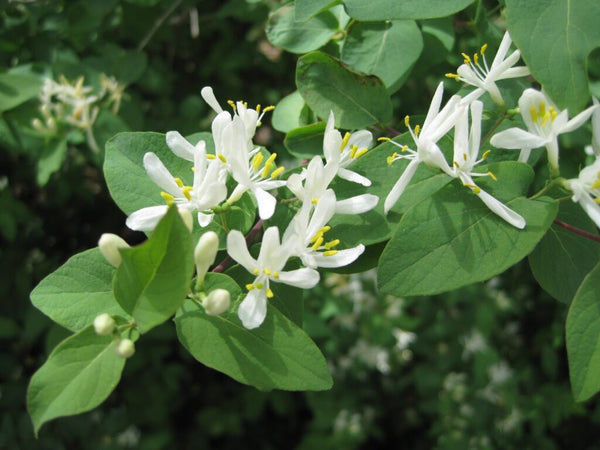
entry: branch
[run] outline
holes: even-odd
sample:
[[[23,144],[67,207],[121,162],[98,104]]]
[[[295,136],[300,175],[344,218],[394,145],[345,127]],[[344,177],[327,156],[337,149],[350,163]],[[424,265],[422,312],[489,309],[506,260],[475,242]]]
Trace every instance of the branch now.
[[[583,237],[600,243],[600,236],[598,236],[580,229],[570,225],[562,221],[558,220],[553,220],[554,224],[555,224]]]
[[[254,239],[261,229],[263,224],[263,220],[259,219],[253,227],[248,233],[246,237],[246,242],[247,246],[251,246],[250,245],[254,240]],[[225,269],[229,267],[234,260],[228,255],[221,263],[211,270],[211,272],[216,273],[222,273]]]

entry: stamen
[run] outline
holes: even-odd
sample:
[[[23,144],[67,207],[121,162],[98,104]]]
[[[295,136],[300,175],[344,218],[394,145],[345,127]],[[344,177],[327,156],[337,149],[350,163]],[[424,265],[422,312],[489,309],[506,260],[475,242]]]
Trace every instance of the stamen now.
[[[278,154],[274,153],[269,156],[269,157],[265,163],[263,170],[261,174],[262,178],[266,178],[268,176],[274,165],[273,161],[274,161]]]
[[[399,153],[395,152],[393,154],[387,157],[387,163],[390,167],[395,160]]]
[[[319,235],[319,236],[311,247],[313,251],[317,251],[319,247],[323,244],[324,239],[322,235]]]
[[[599,189],[600,187],[600,179],[598,179],[591,185],[591,189],[596,190],[594,189]]]
[[[543,116],[541,123],[542,126],[545,126],[548,121],[549,120],[551,116],[549,111],[547,111]]]
[[[481,192],[481,189],[477,186],[473,184],[463,184],[463,186],[468,187],[472,190],[473,193],[478,194]]]
[[[311,198],[311,203],[313,204],[317,204],[318,202],[318,198],[313,198],[312,200]]]
[[[225,157],[222,153],[218,153],[218,157],[223,163],[227,163],[227,161]]]
[[[401,148],[401,151],[404,152],[408,151],[408,147],[407,145],[403,145]]]
[[[376,139],[378,140],[376,141],[382,142],[386,142],[392,140],[388,137],[380,137]]]
[[[264,158],[263,154],[261,153],[257,153],[253,158],[251,164],[252,166],[255,171],[259,168]]]
[[[258,275],[260,272],[261,271],[257,268],[256,267],[253,271],[253,272],[254,275]]]
[[[331,227],[327,225],[327,226],[322,227],[319,231],[321,233],[325,233],[331,229]]]
[[[227,100],[227,102],[234,111],[236,111],[236,105],[234,101],[232,100]]]
[[[191,193],[193,191],[193,187],[191,186],[184,186],[182,190],[183,193],[185,197],[189,200],[192,198]]]
[[[497,181],[497,177],[492,173],[494,172],[488,171],[488,175],[495,181]]]
[[[329,250],[324,252],[323,251],[323,256],[327,257],[336,255],[339,252],[336,250]]]
[[[273,291],[269,288],[266,290],[266,294],[267,298],[273,298],[274,296],[274,295]]]
[[[539,105],[539,116],[544,116],[545,114],[545,109],[546,107],[545,102],[541,102]]]
[[[339,239],[335,239],[335,240],[330,241],[325,244],[324,247],[328,250],[329,250],[336,246],[340,243],[340,241]]]
[[[343,150],[346,146],[348,143],[351,136],[352,135],[348,132],[346,132],[340,145],[340,151],[344,151]]]
[[[534,106],[530,106],[530,113],[532,120],[534,123],[538,121],[538,117],[536,108]]]
[[[444,75],[448,78],[455,79],[453,80],[460,81],[460,76],[457,74],[451,73],[447,73]]]
[[[551,117],[552,121],[554,121],[558,114],[556,110],[552,107],[550,107],[549,110]]]
[[[471,63],[471,58],[465,53],[461,53],[461,55],[462,55],[464,59],[464,63],[470,65]]]
[[[360,150],[355,154],[355,159],[357,159],[359,158],[368,152],[369,150],[368,148],[364,148]]]
[[[259,104],[258,103],[255,109],[258,114],[260,114],[261,109],[261,105]]]
[[[255,285],[257,289],[263,289],[264,287],[265,286],[261,283],[256,283],[256,285]]]
[[[466,153],[463,153],[463,157],[464,161],[467,161],[467,157],[468,158]]]
[[[460,168],[460,166],[458,162],[454,161],[453,163],[455,167],[456,165],[456,168]]]
[[[491,149],[490,151],[489,149],[485,151],[482,156],[482,158],[484,161],[491,152]]]
[[[286,169],[282,166],[272,172],[270,176],[272,180],[273,179],[274,179],[278,177],[278,176]]]
[[[165,201],[167,205],[170,205],[174,203],[175,199],[176,198],[172,195],[166,192],[162,191],[160,195]]]
[[[488,44],[486,43],[482,45],[480,52],[481,55],[483,56],[488,46]]]
[[[420,130],[420,125],[416,125],[414,129],[414,133],[416,137],[418,137]]]
[[[184,186],[184,184],[180,178],[174,178],[174,180],[176,183],[178,187],[183,188]]]
[[[275,279],[279,279],[279,272],[275,271],[277,272],[273,272],[273,276]]]
[[[404,121],[404,122],[406,126],[406,127],[410,127],[410,119],[409,115],[406,115]]]
[[[263,114],[267,112],[271,111],[275,109],[275,106],[271,105],[266,107],[265,107],[263,111]]]
[[[474,64],[478,66],[479,64],[479,56],[476,52],[473,56]]]
[[[254,289],[255,288],[254,284],[246,284],[245,286],[248,291],[250,291]]]
[[[596,204],[600,204],[600,198],[595,198],[594,201]]]
[[[272,271],[270,269],[266,268],[263,269],[264,273],[268,276],[271,275]]]
[[[206,158],[210,160],[212,160],[216,159],[216,156],[213,154],[208,153],[207,155],[206,153]]]
[[[358,146],[354,144],[354,145],[351,146],[350,158],[355,158],[355,155],[358,149]]]

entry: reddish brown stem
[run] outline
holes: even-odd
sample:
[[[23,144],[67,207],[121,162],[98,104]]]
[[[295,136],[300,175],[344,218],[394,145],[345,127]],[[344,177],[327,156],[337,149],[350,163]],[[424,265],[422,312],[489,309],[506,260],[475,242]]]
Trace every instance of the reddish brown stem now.
[[[554,220],[554,224],[555,224],[566,229],[567,230],[586,238],[600,243],[600,236],[595,235],[575,227],[568,224],[562,221],[558,220]]]
[[[259,220],[248,233],[246,237],[246,242],[249,247],[254,240],[254,239],[261,229],[263,224],[263,220],[259,218]],[[227,256],[221,263],[210,271],[216,273],[221,273],[232,264],[233,261],[231,257]]]

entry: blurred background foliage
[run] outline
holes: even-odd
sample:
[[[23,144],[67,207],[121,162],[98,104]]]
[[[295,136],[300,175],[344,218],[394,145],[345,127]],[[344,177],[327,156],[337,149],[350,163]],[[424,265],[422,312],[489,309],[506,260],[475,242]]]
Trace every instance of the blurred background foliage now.
[[[116,232],[132,243],[142,239],[124,227],[124,216],[108,196],[101,169],[104,142],[119,131],[178,131],[185,135],[210,128],[211,112],[200,96],[200,88],[211,84],[219,98],[245,99],[251,104],[274,104],[293,91],[296,56],[274,46],[266,37],[268,15],[285,3],[274,0],[142,0],[0,1],[0,75],[27,81],[21,102],[0,112],[0,266],[0,341],[0,449],[211,448],[345,448],[486,449],[490,448],[599,449],[600,404],[596,400],[576,405],[570,391],[563,332],[567,307],[546,295],[534,281],[524,262],[497,278],[441,296],[398,299],[377,294],[373,274],[331,275],[319,287],[305,294],[305,328],[326,354],[336,383],[331,391],[314,393],[259,392],[197,363],[177,343],[173,327],[161,325],[140,342],[116,392],[96,411],[48,423],[36,441],[24,404],[28,379],[67,332],[32,307],[28,296],[34,285],[75,253],[94,246],[102,232]],[[501,2],[483,1],[452,18],[420,23],[424,33],[424,50],[393,98],[395,126],[407,112],[424,112],[438,78],[460,64],[460,50],[477,48],[486,36],[498,36],[488,17],[501,22]],[[87,94],[98,97],[88,105],[97,116],[91,129],[98,151],[90,144],[89,129],[73,123],[81,111],[58,111],[56,127],[50,127],[38,97],[44,78],[60,79],[74,87],[82,75]],[[256,140],[285,155],[283,136],[266,122]],[[321,50],[338,55],[335,37]],[[102,87],[111,76],[120,89],[108,91]],[[115,108],[114,92],[118,92],[120,104]]]

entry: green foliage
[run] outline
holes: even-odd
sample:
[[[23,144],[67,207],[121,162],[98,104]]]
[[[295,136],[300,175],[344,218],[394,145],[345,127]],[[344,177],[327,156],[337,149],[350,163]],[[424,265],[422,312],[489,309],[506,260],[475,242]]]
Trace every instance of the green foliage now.
[[[364,21],[373,21],[395,19],[424,19],[442,17],[458,12],[465,8],[473,2],[473,0],[404,0],[400,2],[393,0],[377,0],[373,2],[366,2],[359,0],[343,0],[350,16],[356,19]]]
[[[600,334],[600,264],[596,266],[584,279],[576,293],[570,308],[566,326],[566,338],[571,382],[574,396],[577,401],[585,401],[600,390],[600,381],[597,375],[600,368],[600,343],[598,338]]]
[[[328,9],[334,5],[341,3],[341,0],[297,0],[295,3],[295,19],[300,22],[305,21],[309,19],[315,15],[323,11]]]
[[[589,96],[587,69],[587,58],[591,51],[600,46],[600,31],[596,25],[600,19],[600,4],[592,0],[569,2],[558,0],[507,0],[507,26],[532,74],[542,85],[550,97],[562,108],[568,108],[572,115],[583,109],[588,102]]]
[[[23,103],[37,95],[41,86],[41,79],[27,74],[13,73],[2,73],[0,76],[0,112],[9,110]]]
[[[46,362],[33,376],[28,390],[27,401],[28,410],[31,416],[36,434],[45,422],[58,417],[80,413],[93,409],[106,399],[118,383],[126,360],[116,355],[115,349],[116,341],[110,336],[98,336],[92,326],[88,326],[59,344],[51,354]]]

